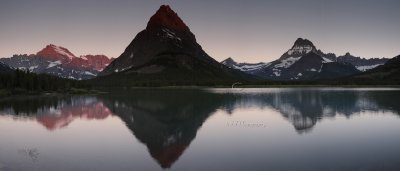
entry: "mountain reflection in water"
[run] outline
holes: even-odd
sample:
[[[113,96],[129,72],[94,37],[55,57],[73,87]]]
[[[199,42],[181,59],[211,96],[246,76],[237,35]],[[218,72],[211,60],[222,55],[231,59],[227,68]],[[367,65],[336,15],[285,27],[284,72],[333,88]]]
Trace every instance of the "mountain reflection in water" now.
[[[170,168],[179,158],[195,138],[198,130],[208,118],[218,110],[223,110],[230,114],[234,114],[236,109],[247,108],[269,108],[277,111],[294,126],[295,131],[300,134],[310,132],[320,120],[340,115],[350,118],[353,114],[361,114],[366,111],[383,112],[389,111],[398,115],[400,108],[397,103],[400,99],[400,91],[387,91],[383,89],[360,90],[354,89],[330,89],[322,88],[316,89],[311,88],[307,89],[265,89],[261,91],[253,89],[246,89],[240,90],[230,89],[138,89],[125,92],[118,92],[95,96],[81,96],[61,97],[57,96],[4,99],[0,101],[0,115],[10,116],[17,120],[35,120],[49,130],[65,128],[76,119],[99,120],[104,119],[112,115],[120,118],[131,131],[138,141],[146,145],[150,154],[159,164],[163,168]]]

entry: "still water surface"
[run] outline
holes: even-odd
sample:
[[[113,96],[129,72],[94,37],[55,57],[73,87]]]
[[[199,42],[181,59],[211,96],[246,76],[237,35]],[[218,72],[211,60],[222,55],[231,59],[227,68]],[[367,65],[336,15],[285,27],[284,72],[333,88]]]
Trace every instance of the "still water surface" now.
[[[8,99],[0,99],[0,170],[126,170],[161,170],[165,169],[186,171],[195,170],[265,170],[280,171],[303,170],[311,171],[316,170],[340,171],[367,170],[400,170],[400,89],[378,88],[353,89],[347,88],[268,88],[260,89],[143,89],[94,96],[44,97],[28,97]]]

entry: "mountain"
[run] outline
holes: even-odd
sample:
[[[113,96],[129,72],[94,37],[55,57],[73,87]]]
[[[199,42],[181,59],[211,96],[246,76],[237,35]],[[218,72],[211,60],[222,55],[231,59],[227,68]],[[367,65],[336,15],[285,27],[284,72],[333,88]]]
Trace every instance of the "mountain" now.
[[[337,57],[337,61],[341,62],[345,62],[350,63],[355,66],[358,70],[365,72],[366,71],[374,68],[381,65],[385,64],[389,59],[387,58],[373,58],[367,59],[359,57],[356,57],[350,54],[351,53],[346,53],[345,55]]]
[[[102,71],[106,66],[110,64],[113,59],[114,61],[114,58],[110,58],[104,55],[85,55],[78,58],[73,58],[76,59],[83,59],[83,61],[87,61],[83,63],[86,64],[84,67],[89,68],[91,68],[98,71]],[[73,62],[74,61],[70,62],[73,63]]]
[[[293,46],[278,59],[269,63],[249,64],[246,63],[240,64],[228,59],[223,61],[222,63],[234,69],[240,70],[259,77],[270,80],[303,80],[328,79],[342,77],[355,74],[359,72],[353,65],[345,62],[336,62],[336,55],[331,53],[325,54],[314,45],[310,40],[299,38],[294,42]]]
[[[367,71],[361,74],[355,76],[350,79],[352,79],[357,81],[361,81],[366,82],[364,81],[375,82],[384,82],[400,84],[400,55],[397,56],[389,60],[383,65],[377,67],[373,69]]]
[[[127,47],[124,52],[99,74],[104,77],[97,78],[98,83],[105,84],[117,84],[122,81],[124,85],[128,84],[153,83],[157,82],[163,84],[187,84],[232,82],[245,79],[249,75],[229,68],[221,64],[209,56],[196,41],[195,35],[191,32],[189,28],[175,12],[167,5],[162,5],[154,15],[149,19],[146,29],[138,33],[131,43]]]
[[[70,62],[73,58],[75,58],[77,57],[73,54],[67,49],[63,47],[58,46],[51,44],[49,45],[48,45],[43,49],[35,54],[37,55],[35,56],[39,56],[50,61],[61,61],[61,63],[66,63]]]
[[[294,43],[294,44],[291,49],[290,49],[281,56],[280,59],[283,60],[291,58],[296,58],[301,57],[313,51],[313,52],[317,52],[317,50],[313,43],[310,40],[306,39],[298,38]]]
[[[89,79],[93,78],[110,63],[113,59],[103,55],[88,55],[77,57],[67,49],[63,47],[50,44],[35,54],[33,55],[15,55],[9,58],[0,58],[0,62],[2,62],[11,67],[21,70],[28,70],[34,73],[55,75],[64,78],[74,79],[81,80]]]
[[[271,80],[306,80],[325,79],[329,79],[349,76],[352,75],[367,71],[383,64],[389,59],[387,58],[375,58],[367,59],[359,57],[356,57],[348,53],[342,56],[337,57],[334,53],[324,53],[315,46],[310,40],[299,38],[295,41],[293,46],[278,59],[269,63],[262,63],[262,62],[254,64],[248,63],[237,63],[231,57],[221,62],[223,64],[233,69],[239,70],[252,75]]]
[[[299,38],[294,42],[293,46],[278,59],[270,63],[270,65],[266,68],[255,73],[267,79],[280,80],[303,80],[322,79],[336,77],[340,77],[353,74],[359,72],[354,68],[351,73],[339,72],[334,72],[336,68],[342,66],[342,63],[337,63],[335,61],[333,54],[325,55],[322,51],[317,49],[316,47],[310,40],[306,39]],[[330,67],[323,67],[329,63],[335,63],[335,65],[330,64]],[[334,75],[330,74],[320,74],[323,73],[335,73]]]

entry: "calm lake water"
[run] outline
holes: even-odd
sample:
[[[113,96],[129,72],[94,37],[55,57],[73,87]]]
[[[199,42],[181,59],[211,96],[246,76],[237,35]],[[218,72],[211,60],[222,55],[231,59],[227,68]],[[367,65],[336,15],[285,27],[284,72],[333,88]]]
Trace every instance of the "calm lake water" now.
[[[139,89],[117,93],[93,96],[49,97],[30,97],[7,99],[0,99],[0,171],[13,170],[74,170],[161,170],[165,169],[186,171],[227,170],[318,171],[391,170],[400,171],[400,89],[382,88],[364,88],[360,89],[342,88],[266,88],[257,89]]]

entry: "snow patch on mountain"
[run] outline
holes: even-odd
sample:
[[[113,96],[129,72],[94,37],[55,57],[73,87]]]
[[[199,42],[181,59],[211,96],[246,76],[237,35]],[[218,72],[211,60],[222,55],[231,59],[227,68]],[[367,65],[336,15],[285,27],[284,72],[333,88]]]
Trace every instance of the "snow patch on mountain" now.
[[[305,45],[307,46],[295,46],[291,49],[287,51],[288,55],[297,54],[301,54],[308,53],[312,51],[313,47],[309,45]]]
[[[80,56],[81,59],[86,60],[90,60],[86,57],[88,56]]]
[[[335,62],[325,57],[322,57],[323,59],[322,63],[326,63]]]
[[[249,64],[244,64],[246,65],[235,66],[237,65],[233,66],[233,69],[237,69],[243,71],[250,71],[257,70],[264,67],[266,67],[270,64],[253,64],[255,65]]]
[[[313,68],[312,68],[307,71],[316,72],[317,70]]]
[[[175,33],[170,30],[166,28],[163,28],[162,30],[165,34],[166,32],[166,37],[171,38],[169,39],[173,39],[181,41],[181,37],[180,39],[178,36],[177,37]]]
[[[280,63],[275,65],[274,68],[288,68],[298,61],[298,60],[302,58],[300,57],[290,57],[286,59],[280,61]]]
[[[48,64],[47,68],[50,68],[61,64],[61,61],[57,60],[59,61],[53,61],[55,62],[49,61],[49,66]]]
[[[30,66],[29,68],[30,73],[31,72],[35,69],[39,67],[38,65],[34,65],[36,66]]]
[[[273,72],[275,76],[279,77],[281,74],[281,70],[277,70],[275,68]]]
[[[356,66],[357,69],[363,72],[370,70],[377,67],[381,65],[384,65],[382,64],[376,64],[376,65],[362,66]]]
[[[87,75],[96,76],[96,74],[94,74],[88,71],[83,72]]]
[[[70,59],[74,58],[75,56],[69,53],[63,48],[59,46],[53,45],[52,46],[56,52],[62,55],[66,56]]]

